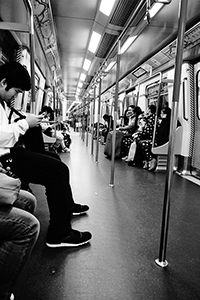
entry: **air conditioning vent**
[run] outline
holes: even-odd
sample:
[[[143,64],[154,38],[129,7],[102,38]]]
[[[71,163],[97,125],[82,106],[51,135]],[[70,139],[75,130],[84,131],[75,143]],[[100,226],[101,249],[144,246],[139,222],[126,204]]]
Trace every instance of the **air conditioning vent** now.
[[[99,46],[96,54],[96,57],[101,58],[105,58],[108,52],[114,43],[116,41],[117,37],[116,35],[112,35],[112,34],[105,33]]]
[[[124,26],[138,4],[140,0],[121,0],[123,1],[119,1],[113,14],[111,18],[110,23],[114,25],[123,27]]]

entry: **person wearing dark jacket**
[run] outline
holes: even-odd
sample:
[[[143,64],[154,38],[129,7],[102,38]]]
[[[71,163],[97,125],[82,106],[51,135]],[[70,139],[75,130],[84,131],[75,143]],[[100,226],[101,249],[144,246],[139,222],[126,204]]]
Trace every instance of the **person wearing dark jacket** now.
[[[161,112],[160,119],[158,120],[156,134],[155,133],[155,138],[154,147],[164,145],[169,139],[170,122],[171,116],[171,110],[169,107],[165,107]],[[156,169],[157,163],[156,155],[153,154],[151,150],[152,148],[152,139],[147,139],[149,140],[141,140],[138,144],[138,150],[142,152],[145,163],[144,164],[144,168],[150,170],[148,171],[153,171]]]

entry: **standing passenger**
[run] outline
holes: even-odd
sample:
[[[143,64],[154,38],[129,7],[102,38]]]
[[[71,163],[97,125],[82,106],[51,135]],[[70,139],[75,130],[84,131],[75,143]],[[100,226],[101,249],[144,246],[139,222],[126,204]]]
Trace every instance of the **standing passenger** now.
[[[42,116],[31,114],[27,114],[25,119],[14,122],[13,116],[9,125],[10,105],[19,93],[30,89],[31,85],[30,81],[30,77],[26,69],[20,63],[14,62],[0,66],[0,159],[6,155],[12,159],[12,164],[13,172],[20,178],[25,179],[26,182],[43,185],[46,189],[46,193],[50,216],[50,219],[46,242],[47,246],[52,247],[70,247],[83,245],[91,239],[91,232],[80,232],[71,228],[71,214],[79,214],[89,209],[90,207],[74,203],[73,197],[69,181],[69,169],[63,162],[48,155],[31,151],[25,148],[23,143],[18,143],[19,137],[24,135],[29,128],[38,126],[41,122]]]

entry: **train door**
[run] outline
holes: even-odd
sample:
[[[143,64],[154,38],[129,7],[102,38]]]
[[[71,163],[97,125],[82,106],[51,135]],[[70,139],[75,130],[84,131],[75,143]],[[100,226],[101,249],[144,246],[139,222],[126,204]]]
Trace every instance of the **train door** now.
[[[195,77],[196,87],[194,90],[195,95],[194,100],[195,98],[194,121],[195,125],[194,138],[194,142],[192,154],[191,167],[191,171],[192,175],[197,176],[195,177],[200,177],[200,63],[198,63],[195,68]]]

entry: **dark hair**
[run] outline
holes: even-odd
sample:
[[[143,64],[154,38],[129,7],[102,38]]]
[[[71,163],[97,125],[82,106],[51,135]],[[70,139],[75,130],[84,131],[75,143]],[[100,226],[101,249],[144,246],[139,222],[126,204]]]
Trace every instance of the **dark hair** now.
[[[148,108],[150,109],[150,110],[152,114],[155,114],[156,112],[156,106],[152,104],[151,105],[150,104]]]
[[[6,63],[0,66],[0,81],[4,79],[6,80],[7,85],[6,89],[7,91],[12,88],[18,88],[24,91],[26,90],[26,91],[30,90],[31,86],[31,83],[30,76],[26,68],[19,63],[17,62],[9,62],[11,63]]]
[[[112,118],[112,116],[107,114],[104,114],[103,117],[104,120],[109,122]]]
[[[43,106],[41,111],[40,114],[46,112],[48,114],[50,114],[50,120],[53,120],[54,116],[54,114],[52,108],[48,106]]]
[[[52,112],[53,114],[53,111],[51,107],[47,106],[43,106],[41,112],[41,113],[46,112],[51,114]]]
[[[142,112],[142,111],[140,107],[139,106],[135,106],[134,110],[133,110],[137,117],[138,116],[143,113]]]
[[[171,109],[168,107],[166,107],[162,109],[162,111],[165,115],[166,113],[167,118],[170,118],[171,116]]]
[[[107,119],[108,121],[110,117],[108,114],[105,114],[104,113],[103,118],[106,122]]]

